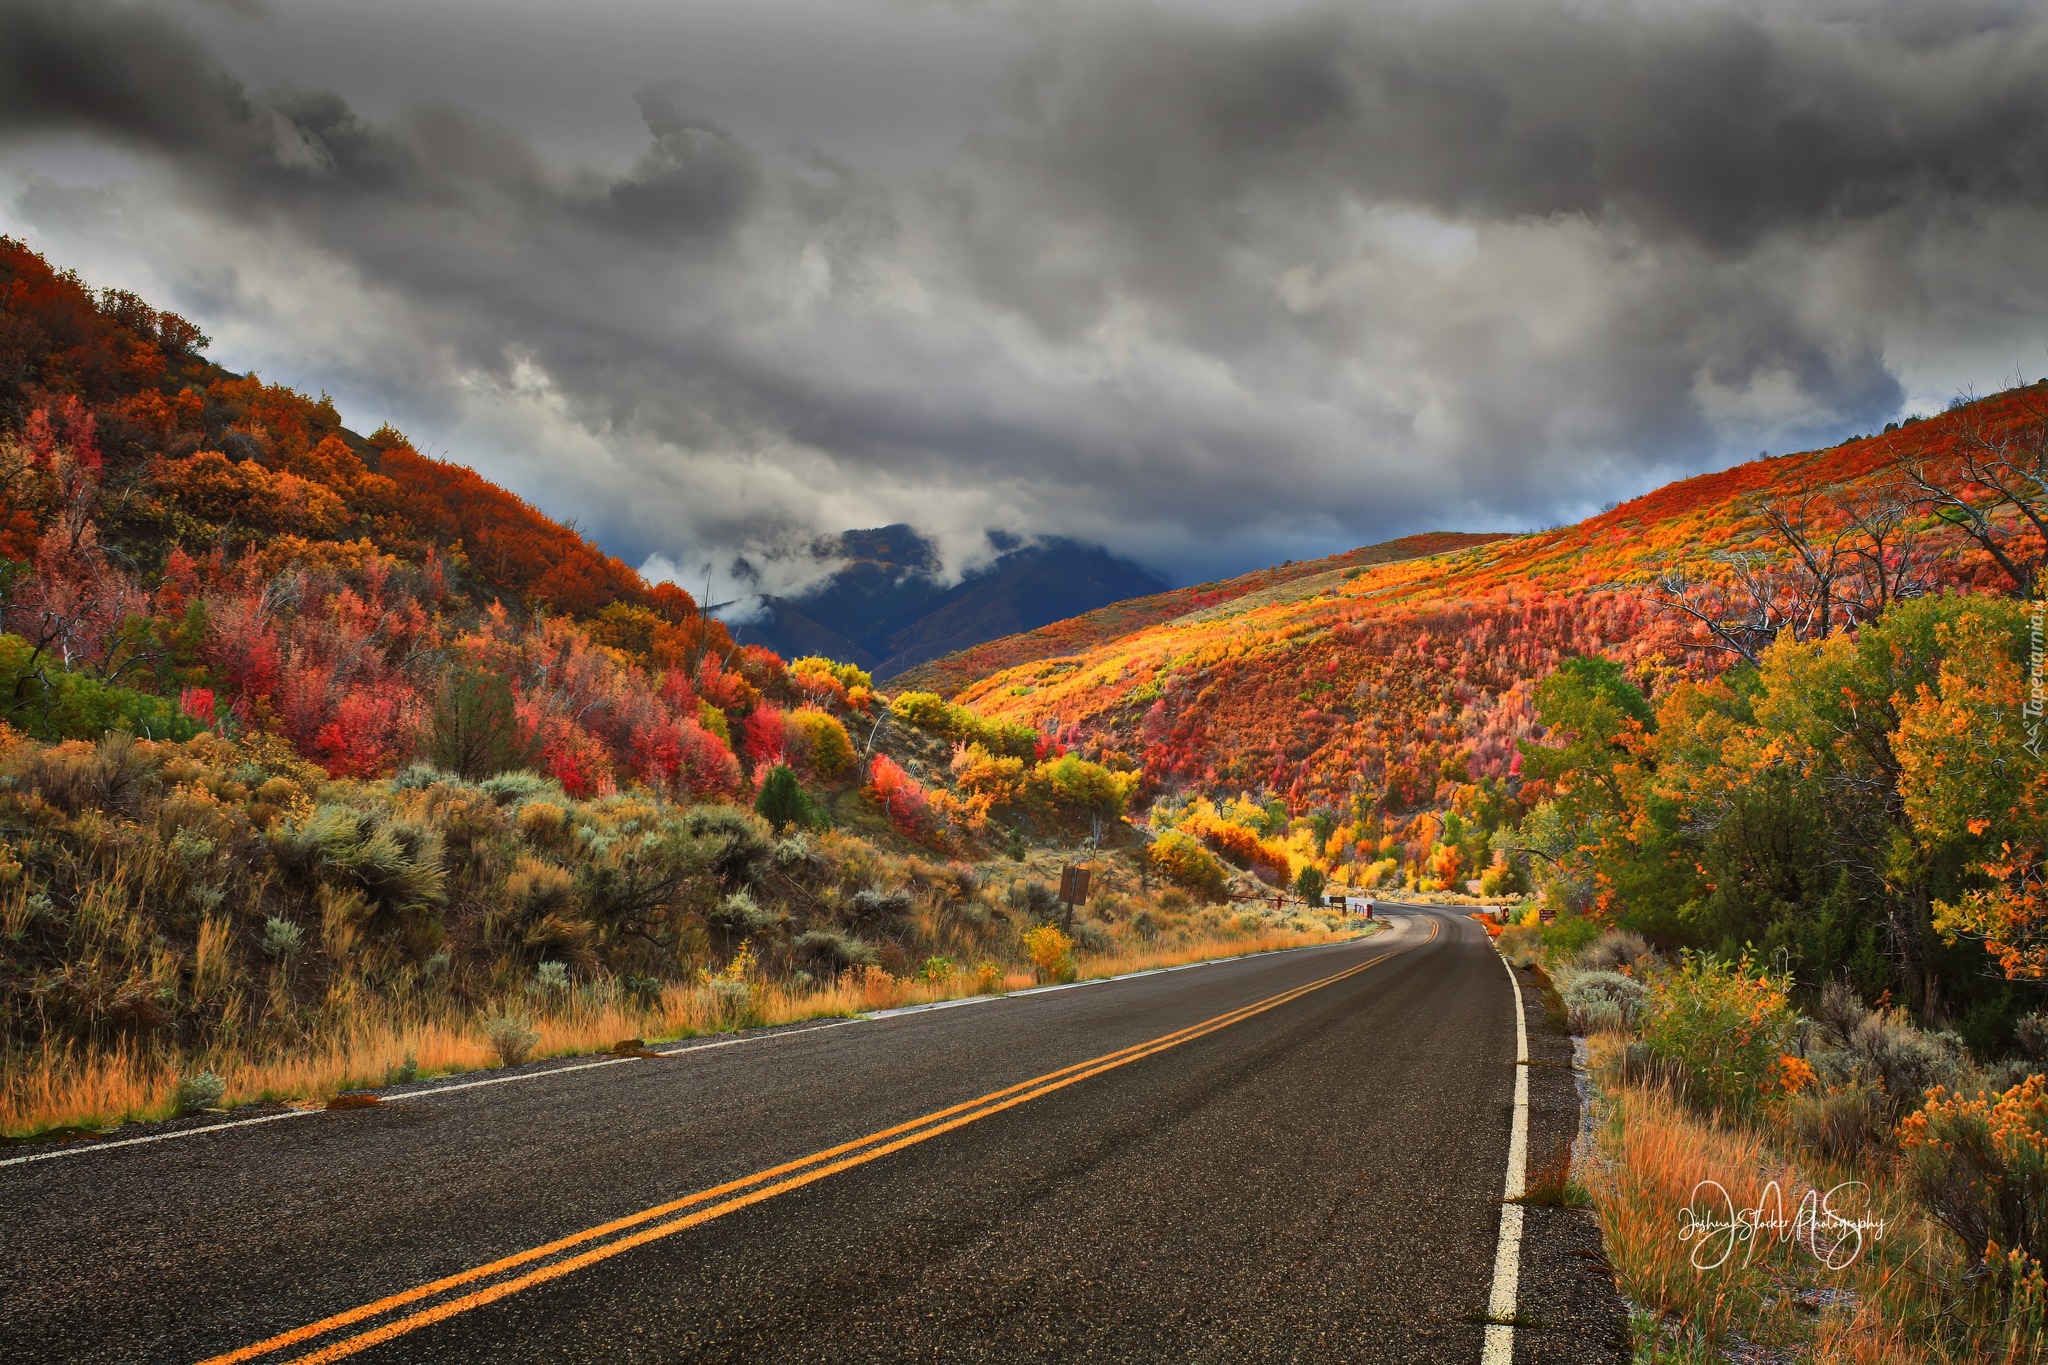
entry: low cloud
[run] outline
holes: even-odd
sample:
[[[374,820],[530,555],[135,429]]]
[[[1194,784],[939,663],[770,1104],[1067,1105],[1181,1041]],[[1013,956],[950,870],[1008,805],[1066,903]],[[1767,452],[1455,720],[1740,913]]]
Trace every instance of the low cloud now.
[[[105,0],[0,0],[0,137],[17,150],[105,143],[142,169],[82,185],[35,171],[15,176],[10,216],[60,261],[73,240],[94,264],[134,260],[239,356],[395,415],[418,437],[507,481],[649,567],[750,564],[778,591],[815,570],[810,542],[838,529],[910,521],[937,539],[953,566],[986,552],[988,529],[1093,539],[1187,578],[1435,526],[1520,527],[1565,518],[1680,473],[1869,428],[1923,395],[2040,363],[2048,308],[2048,19],[2032,5],[1475,3],[1304,6],[1261,18],[1133,4],[996,6],[1015,54],[948,156],[916,167],[855,162],[802,144],[753,142],[687,79],[618,78],[611,95],[640,116],[639,147],[609,163],[543,154],[544,131],[455,102],[413,102],[371,117],[337,93],[237,75],[178,9]],[[817,74],[792,60],[791,91]]]

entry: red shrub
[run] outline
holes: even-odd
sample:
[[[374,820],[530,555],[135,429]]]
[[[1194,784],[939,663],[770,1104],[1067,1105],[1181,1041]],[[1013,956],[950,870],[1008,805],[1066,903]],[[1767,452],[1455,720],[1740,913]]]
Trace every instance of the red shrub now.
[[[868,788],[886,810],[893,824],[902,832],[914,835],[922,833],[928,824],[930,816],[929,800],[921,785],[886,755],[876,755],[871,761]]]
[[[786,714],[771,703],[763,702],[748,715],[742,728],[742,744],[748,762],[756,768],[771,767],[786,760],[789,749],[789,733]]]

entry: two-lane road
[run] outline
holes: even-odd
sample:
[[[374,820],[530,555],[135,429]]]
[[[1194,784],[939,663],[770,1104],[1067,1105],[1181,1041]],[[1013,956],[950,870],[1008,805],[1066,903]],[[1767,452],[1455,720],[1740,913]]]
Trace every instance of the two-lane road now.
[[[497,1086],[415,1086],[404,1102],[0,1166],[0,1357],[12,1361],[594,1361],[1129,1360],[1478,1361],[1501,1207],[1515,1069],[1514,997],[1484,935],[1462,916],[1395,907],[1392,928],[1365,941],[687,1049],[671,1057],[541,1073]]]

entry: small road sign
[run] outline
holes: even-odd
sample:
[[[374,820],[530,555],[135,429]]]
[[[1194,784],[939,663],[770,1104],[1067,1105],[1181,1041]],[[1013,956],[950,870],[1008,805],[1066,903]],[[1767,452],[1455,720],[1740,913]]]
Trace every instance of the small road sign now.
[[[1068,906],[1063,919],[1063,927],[1071,932],[1075,908],[1086,900],[1092,870],[1083,866],[1069,864],[1062,867],[1059,897]]]

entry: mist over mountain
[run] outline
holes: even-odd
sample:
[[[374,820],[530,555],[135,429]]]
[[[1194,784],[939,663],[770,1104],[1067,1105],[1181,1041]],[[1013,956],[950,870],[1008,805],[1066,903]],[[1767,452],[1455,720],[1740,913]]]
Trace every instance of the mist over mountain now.
[[[822,558],[846,558],[846,565],[813,588],[794,596],[766,595],[759,599],[760,616],[734,630],[741,642],[766,645],[786,657],[817,654],[857,663],[882,680],[954,651],[1058,621],[1120,600],[1162,592],[1169,586],[1157,573],[1097,546],[1057,536],[1026,545],[997,535],[998,558],[952,583],[942,576],[939,548],[906,524],[847,532],[819,543],[815,552]]]

